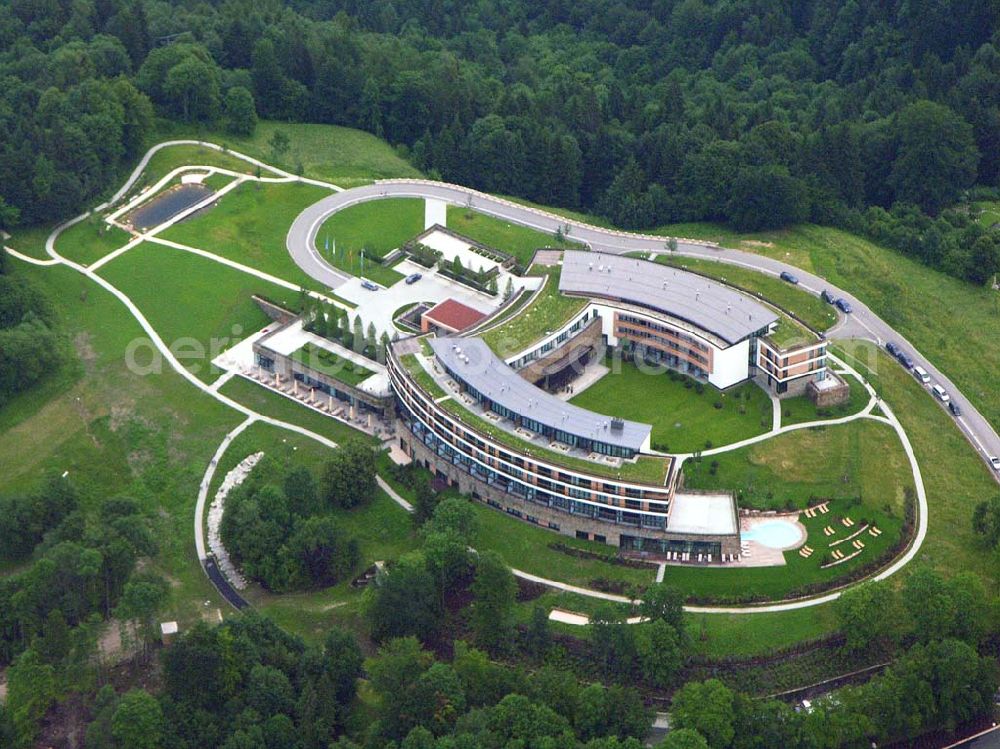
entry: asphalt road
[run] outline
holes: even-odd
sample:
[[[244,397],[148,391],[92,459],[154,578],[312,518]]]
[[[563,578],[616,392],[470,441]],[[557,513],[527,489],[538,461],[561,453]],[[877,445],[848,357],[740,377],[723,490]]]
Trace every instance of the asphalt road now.
[[[327,216],[350,205],[384,197],[432,198],[463,206],[468,205],[483,213],[553,235],[561,227],[568,238],[586,244],[593,250],[619,254],[635,251],[667,252],[665,237],[623,232],[596,227],[459,186],[420,180],[388,180],[334,194],[309,207],[296,218],[287,236],[286,245],[295,262],[310,276],[333,289],[349,280],[350,276],[334,268],[319,256],[315,246],[318,229]],[[841,315],[841,321],[827,334],[832,337],[872,340],[881,345],[890,340],[902,346],[916,364],[926,369],[934,383],[942,385],[961,409],[963,415],[956,419],[956,423],[985,462],[988,455],[1000,455],[1000,435],[947,377],[910,343],[856,297],[815,275],[783,262],[744,251],[720,248],[710,243],[679,239],[676,252],[681,255],[704,258],[755,269],[776,276],[786,270],[800,279],[800,287],[817,295],[826,289],[836,296],[847,299],[853,307],[852,315]],[[1000,474],[991,470],[994,479],[1000,482]]]

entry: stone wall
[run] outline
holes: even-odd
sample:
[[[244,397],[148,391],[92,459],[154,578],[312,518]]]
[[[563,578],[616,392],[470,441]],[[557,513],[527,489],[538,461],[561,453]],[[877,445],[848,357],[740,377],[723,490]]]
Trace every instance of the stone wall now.
[[[850,397],[850,388],[846,380],[829,371],[826,381],[835,381],[835,385],[822,388],[818,387],[818,383],[810,381],[807,391],[808,396],[818,408],[829,408],[847,402]]]

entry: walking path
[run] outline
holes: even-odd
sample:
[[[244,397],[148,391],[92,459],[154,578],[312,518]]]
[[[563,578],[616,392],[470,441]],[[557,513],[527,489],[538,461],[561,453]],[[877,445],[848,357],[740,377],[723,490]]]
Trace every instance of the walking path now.
[[[207,493],[219,461],[231,443],[249,426],[259,421],[308,437],[330,448],[337,448],[336,443],[301,426],[263,415],[218,392],[219,380],[210,385],[199,380],[180,363],[144,315],[126,294],[98,275],[94,270],[63,257],[55,250],[55,240],[63,230],[89,217],[90,212],[58,225],[45,241],[49,260],[38,260],[10,250],[11,256],[36,265],[64,265],[80,273],[115,296],[138,322],[170,367],[200,391],[242,414],[246,418],[225,436],[205,471],[199,490],[194,519],[195,543],[198,556],[211,578],[211,560],[206,561],[203,515]],[[918,530],[908,550],[891,565],[876,575],[874,579],[884,579],[899,570],[915,556],[926,535],[927,523],[926,497],[920,471],[907,436],[890,408],[884,403],[879,403],[886,417],[872,417],[870,413],[875,402],[873,389],[865,382],[872,399],[863,411],[850,417],[778,428],[756,438],[702,453],[708,455],[734,449],[799,428],[848,422],[857,418],[873,418],[890,423],[899,435],[912,467],[918,498]],[[593,238],[596,231],[603,242],[587,241],[597,249],[662,249],[665,238],[602,230],[558,217],[560,226],[571,226],[575,237]],[[759,606],[737,607],[685,607],[689,612],[739,614],[788,611],[826,603],[840,597],[840,590],[822,596]],[[94,210],[99,212],[119,201],[138,179],[152,156],[164,147],[181,144],[196,144],[222,151],[221,147],[199,141],[170,141],[151,148],[122,187],[110,200]],[[514,568],[515,576],[557,589],[614,602],[629,603],[629,599],[552,580]],[[540,216],[550,223],[555,215],[453,186],[444,186],[444,190],[457,190],[464,196],[475,195],[494,204]],[[284,179],[266,178],[273,181],[294,179],[340,191],[338,187],[316,180],[298,178],[231,150],[231,155],[281,175]],[[379,486],[403,508],[411,512],[413,507],[378,476]],[[657,248],[630,246],[636,241],[660,243]],[[503,215],[510,220],[537,228],[546,228],[547,224],[530,223]],[[682,246],[708,248],[711,244],[685,241]],[[441,189],[439,183],[414,182],[405,184],[431,185]],[[294,232],[290,232],[288,242],[291,251]],[[862,379],[843,362],[839,362],[843,367]],[[310,224],[306,229],[314,235],[314,227]],[[424,191],[416,190],[417,195],[427,197]],[[377,193],[356,201],[372,199]],[[241,270],[256,272],[244,265]]]

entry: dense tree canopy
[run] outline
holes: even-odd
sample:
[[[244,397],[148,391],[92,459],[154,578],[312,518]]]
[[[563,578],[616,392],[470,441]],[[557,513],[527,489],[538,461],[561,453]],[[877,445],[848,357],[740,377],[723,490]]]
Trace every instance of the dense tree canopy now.
[[[736,0],[586,0],[577,3],[506,0],[459,2],[304,0],[291,8],[276,0],[197,4],[171,0],[83,0],[74,4],[17,2],[0,7],[0,75],[5,79],[0,105],[0,224],[64,217],[101,191],[135,159],[150,131],[152,107],[166,117],[221,126],[241,135],[252,131],[256,117],[358,126],[401,146],[429,174],[536,201],[597,211],[630,228],[702,219],[729,221],[743,229],[771,228],[806,219],[857,229],[953,274],[982,282],[981,259],[1000,268],[1000,249],[981,243],[975,263],[971,249],[983,231],[963,213],[944,210],[974,184],[996,188],[1000,170],[1000,64],[997,5],[988,0],[864,3],[847,0],[764,5]],[[931,253],[914,239],[932,225],[942,237]]]

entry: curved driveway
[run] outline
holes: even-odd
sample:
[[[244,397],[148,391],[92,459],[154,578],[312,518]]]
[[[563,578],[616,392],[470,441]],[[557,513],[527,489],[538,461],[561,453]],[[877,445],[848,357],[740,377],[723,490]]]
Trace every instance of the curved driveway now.
[[[333,213],[354,204],[387,197],[436,198],[452,204],[472,207],[476,210],[503,220],[554,235],[560,227],[570,239],[582,242],[594,250],[618,254],[636,251],[667,252],[666,237],[604,229],[457,185],[423,180],[385,180],[371,185],[342,191],[321,200],[301,213],[292,224],[286,239],[286,245],[295,262],[311,277],[335,289],[351,277],[335,268],[321,258],[315,247],[316,236],[323,221]],[[775,276],[786,270],[800,278],[800,287],[818,296],[824,288],[850,302],[855,312],[841,320],[830,333],[839,337],[866,339],[881,345],[890,340],[904,346],[916,364],[927,370],[933,381],[941,384],[961,408],[963,415],[955,421],[985,462],[988,455],[1000,455],[1000,435],[947,377],[910,343],[855,296],[834,286],[822,278],[795,266],[749,252],[719,247],[712,243],[678,238],[677,254],[713,260],[746,267]],[[1000,482],[1000,476],[991,470],[994,479]]]

